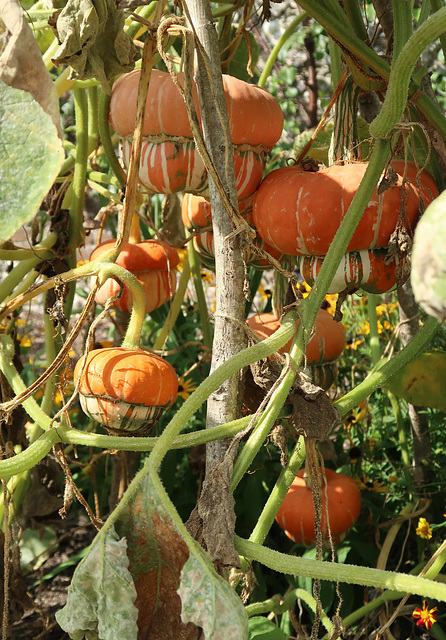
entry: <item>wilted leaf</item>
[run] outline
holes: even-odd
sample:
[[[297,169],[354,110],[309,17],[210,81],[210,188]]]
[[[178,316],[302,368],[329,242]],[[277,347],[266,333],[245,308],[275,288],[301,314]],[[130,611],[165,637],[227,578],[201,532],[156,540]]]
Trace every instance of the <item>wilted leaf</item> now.
[[[42,56],[31,29],[25,18],[25,14],[16,0],[0,0],[0,10],[5,29],[0,38],[4,43],[0,57],[0,79],[9,86],[29,92],[33,97],[51,117],[60,137],[62,138],[60,123],[59,105],[57,93],[52,78],[43,61]]]
[[[446,411],[446,396],[445,392],[446,370],[446,352],[433,351],[422,353],[411,361],[394,376],[388,382],[386,386],[397,396],[416,406],[425,406],[437,409],[442,411]]]
[[[178,592],[182,601],[182,619],[186,622],[192,621],[203,628],[206,640],[247,640],[248,632],[247,615],[241,601],[227,582],[222,579],[215,573],[208,557],[198,548],[195,553],[191,554],[181,573],[181,584]]]
[[[169,512],[173,507],[158,478],[145,476],[136,493],[131,499],[116,526],[118,532],[127,537],[129,544],[130,567],[137,586],[143,574],[156,570],[159,586],[156,600],[144,599],[144,615],[147,616],[147,609],[156,609],[163,606],[176,606],[174,596],[178,593],[182,600],[181,617],[174,623],[171,612],[168,621],[173,635],[168,635],[167,624],[162,625],[163,616],[168,615],[165,610],[159,612],[159,619],[154,621],[158,635],[154,635],[151,627],[147,636],[141,634],[141,638],[165,640],[196,637],[197,627],[202,627],[206,640],[232,639],[243,640],[247,637],[247,616],[241,600],[225,580],[216,573],[209,558],[198,544],[188,536],[183,539]],[[171,586],[164,591],[160,587],[169,572],[175,580],[170,579]],[[168,548],[173,545],[178,546],[178,552]],[[175,574],[181,567],[181,574]],[[174,594],[173,585],[176,580]]]
[[[61,45],[56,52],[52,62],[57,65],[66,64],[72,67],[70,78],[76,78],[85,79],[94,78],[101,82],[103,90],[109,94],[111,90],[111,81],[118,75],[132,70],[138,54],[137,50],[132,40],[123,30],[125,18],[123,10],[117,10],[113,0],[69,0],[58,16],[56,25],[59,41]]]
[[[125,539],[119,539],[114,529],[110,527],[106,532],[98,535],[93,542],[90,549],[76,570],[68,592],[67,605],[55,614],[57,621],[73,640],[91,639],[108,640],[137,640],[137,611],[135,604],[136,593],[132,577],[128,569],[127,544]]]
[[[12,88],[0,81],[0,242],[10,239],[16,230],[34,217],[41,203],[57,176],[64,158],[63,147],[51,118],[33,98],[30,93]]]

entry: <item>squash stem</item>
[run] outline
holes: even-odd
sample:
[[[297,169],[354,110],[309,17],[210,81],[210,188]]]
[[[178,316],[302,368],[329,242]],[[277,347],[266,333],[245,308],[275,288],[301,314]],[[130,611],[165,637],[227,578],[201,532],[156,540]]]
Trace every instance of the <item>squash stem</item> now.
[[[203,282],[201,274],[201,263],[197,253],[193,246],[193,241],[191,240],[188,244],[188,253],[192,277],[194,285],[200,318],[203,336],[203,343],[210,351],[212,348],[212,327],[209,318],[209,313],[203,287]]]
[[[235,536],[235,546],[238,552],[249,560],[258,562],[278,572],[288,575],[307,577],[335,582],[342,582],[383,589],[389,589],[396,590],[442,601],[446,601],[446,584],[439,583],[431,579],[361,566],[327,562],[294,556],[269,549],[259,544]]]
[[[99,100],[99,105],[98,124],[99,134],[106,157],[110,167],[119,182],[121,189],[124,189],[126,182],[126,174],[117,157],[111,135],[108,116],[111,97],[101,90],[100,89]]]
[[[189,261],[187,258],[184,263],[180,278],[178,283],[176,292],[173,298],[167,317],[163,326],[153,345],[153,350],[161,350],[168,336],[172,330],[179,315],[184,298],[187,286],[190,276],[190,268]]]
[[[100,264],[97,272],[99,277],[99,282],[101,286],[108,278],[113,277],[117,278],[123,282],[131,291],[133,299],[133,304],[129,323],[122,343],[122,347],[135,350],[140,348],[142,328],[145,316],[145,295],[144,290],[141,284],[135,276],[124,268],[112,262],[105,262]]]
[[[432,338],[440,326],[437,320],[431,317],[427,319],[423,326],[411,341],[400,351],[389,360],[385,359],[380,360],[365,379],[347,394],[333,403],[340,412],[342,418],[363,400],[368,397],[371,393],[384,384],[402,367],[422,351],[425,346]]]
[[[258,86],[263,88],[265,85],[268,78],[271,73],[273,66],[281,50],[291,35],[295,33],[296,29],[308,16],[308,12],[303,11],[289,24],[273,48],[266,62],[263,70],[258,81]]]
[[[287,464],[282,470],[271,492],[259,518],[249,538],[251,542],[263,544],[268,534],[281,505],[297,473],[303,465],[306,456],[304,437],[299,437]]]
[[[412,72],[423,51],[440,35],[446,31],[446,7],[443,7],[424,22],[410,37],[402,49],[391,71],[388,89],[382,109],[370,125],[370,134],[375,138],[384,138],[398,124],[402,117],[406,106]]]

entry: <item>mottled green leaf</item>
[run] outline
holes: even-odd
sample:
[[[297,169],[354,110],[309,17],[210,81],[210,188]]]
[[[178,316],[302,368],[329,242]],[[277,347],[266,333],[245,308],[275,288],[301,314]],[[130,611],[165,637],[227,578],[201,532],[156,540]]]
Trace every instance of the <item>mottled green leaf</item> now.
[[[63,146],[51,118],[33,98],[30,93],[13,88],[0,81],[0,242],[10,239],[16,230],[34,217],[41,203],[57,176],[64,158]]]
[[[248,634],[247,614],[240,600],[228,583],[220,578],[215,572],[209,559],[200,549],[196,548],[192,552],[181,573],[181,584],[178,592],[182,600],[182,621],[191,621],[203,628],[206,640],[247,640]]]
[[[53,80],[44,62],[38,45],[21,6],[16,0],[1,0],[1,17],[4,24],[4,30],[1,36],[3,46],[0,46],[0,80],[9,86],[29,92],[33,97],[52,118],[60,137],[63,137],[60,125],[59,100]],[[46,35],[51,32],[49,30],[45,30]],[[51,41],[55,38],[50,34]]]
[[[67,64],[72,67],[70,78],[88,79],[94,78],[101,82],[104,92],[110,93],[112,80],[118,75],[132,70],[138,54],[137,50],[132,40],[123,30],[125,18],[123,10],[116,10],[114,0],[68,0],[67,4],[60,13],[57,19],[56,25],[59,41],[61,45],[56,52],[53,61],[56,65]]]
[[[85,637],[89,640],[137,640],[137,610],[134,604],[136,593],[132,577],[128,569],[129,561],[127,554],[127,544],[125,538],[119,539],[112,526],[104,533],[98,534],[85,557],[77,568],[68,591],[67,603],[64,608],[56,613],[57,622],[69,635],[72,640],[81,640]]]
[[[249,619],[249,640],[285,640],[289,637],[271,621],[264,617],[260,616],[256,616]]]
[[[441,410],[446,412],[446,396],[445,392],[446,378],[446,352],[434,351],[422,353],[406,365],[387,383],[387,387],[397,396],[416,406],[425,406]]]

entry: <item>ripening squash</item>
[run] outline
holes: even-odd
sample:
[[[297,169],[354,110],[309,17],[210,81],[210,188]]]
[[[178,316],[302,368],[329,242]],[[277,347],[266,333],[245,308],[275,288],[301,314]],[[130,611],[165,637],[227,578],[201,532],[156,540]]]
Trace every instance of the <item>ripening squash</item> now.
[[[202,161],[196,149],[184,102],[169,74],[158,70],[152,70],[143,128],[143,141],[139,174],[141,183],[151,192],[168,194],[182,191],[206,195],[208,186],[206,172]],[[223,75],[223,82],[227,105],[231,139],[233,146],[237,193],[240,199],[247,197],[255,191],[262,178],[266,154],[270,151],[281,135],[283,126],[283,115],[277,100],[267,92],[254,84],[250,84],[231,76]],[[122,137],[124,162],[128,166],[136,115],[136,101],[140,70],[136,70],[121,76],[113,85],[109,116],[111,127]],[[198,96],[194,83],[194,102],[200,119]],[[178,81],[183,85],[183,74],[178,74]]]
[[[328,250],[366,171],[367,163],[354,163],[320,168],[317,172],[307,171],[301,166],[289,166],[273,171],[265,177],[254,197],[253,211],[254,223],[260,235],[265,241],[284,253],[297,256],[318,256],[317,260],[300,260],[300,267],[305,269],[306,274],[318,270],[318,266]],[[397,228],[404,229],[412,236],[421,212],[439,192],[433,179],[424,169],[418,174],[414,163],[407,163],[407,181],[403,189],[404,161],[394,160],[391,165],[396,173],[396,183],[381,193],[375,190],[347,248],[348,256],[339,268],[345,273],[344,277],[338,276],[330,289],[332,293],[360,287],[378,293],[386,291],[393,287],[396,280],[395,271],[398,265],[395,259],[386,258],[385,270],[383,254],[365,253],[387,248],[392,234]],[[349,280],[351,272],[355,280]]]
[[[144,288],[146,303],[145,312],[149,313],[172,298],[176,289],[176,270],[179,260],[177,251],[165,243],[153,239],[134,244],[126,243],[118,257],[116,263],[134,274]],[[98,304],[104,305],[110,297],[119,292],[119,284],[113,279],[109,278],[97,292],[95,299]],[[113,305],[124,311],[131,311],[133,304],[132,292],[125,285],[122,295]],[[89,260],[95,259],[114,246],[115,241],[111,240],[101,244],[93,250]]]
[[[369,293],[379,294],[393,289],[397,284],[398,266],[402,267],[402,262],[397,255],[389,261],[386,250],[372,250],[354,251],[344,255],[339,265],[327,292],[328,294],[337,293],[346,290],[355,290],[360,288]],[[312,287],[323,263],[324,256],[299,256],[297,264],[304,280]]]
[[[345,347],[346,341],[346,334],[344,326],[339,322],[335,321],[330,313],[324,309],[320,309],[317,315],[313,333],[306,346],[306,355],[307,363],[311,369],[314,382],[323,388],[328,389],[336,378],[337,368],[336,362]],[[248,326],[263,338],[269,337],[280,327],[280,321],[273,313],[265,313],[252,316],[247,321]],[[290,350],[292,339],[278,352],[284,353]]]
[[[328,508],[328,520],[332,537],[335,543],[341,541],[348,531],[358,519],[361,507],[361,500],[359,488],[351,477],[325,468],[326,484],[322,479],[323,484],[321,488],[322,504],[321,530],[323,539],[329,539],[326,513]],[[317,539],[315,529],[315,512],[312,491],[306,484],[304,477],[305,470],[301,469],[296,476],[277,514],[276,521],[290,539],[304,545],[314,545]]]
[[[112,347],[92,350],[87,354],[86,365],[81,375],[82,357],[76,364],[74,374],[75,382],[80,377],[79,391],[80,401],[83,411],[92,419],[98,422],[111,432],[124,432],[131,435],[147,433],[165,409],[172,405],[177,396],[178,380],[176,372],[168,362],[160,357],[143,350],[135,350],[122,347]]]
[[[212,216],[211,205],[204,197],[191,194],[185,194],[183,198],[181,207],[183,224],[189,232],[193,232],[212,225]],[[193,242],[194,247],[205,266],[211,269],[215,269],[215,256],[212,231],[208,230],[194,237]],[[252,228],[254,226],[252,215],[252,196],[243,200],[238,203],[240,213]],[[261,258],[254,252],[249,251],[245,257],[247,264],[258,269],[264,269],[270,267],[269,263]],[[257,233],[253,243],[268,253],[278,260],[282,259],[282,254],[274,248],[266,244]]]

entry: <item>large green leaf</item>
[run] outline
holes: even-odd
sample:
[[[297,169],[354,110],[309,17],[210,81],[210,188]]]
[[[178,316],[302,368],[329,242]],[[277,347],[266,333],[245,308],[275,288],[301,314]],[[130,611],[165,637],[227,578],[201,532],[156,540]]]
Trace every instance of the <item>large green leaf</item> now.
[[[11,238],[15,231],[32,219],[58,174],[64,158],[63,147],[51,118],[33,98],[28,92],[12,88],[0,81],[0,243]]]
[[[397,396],[416,406],[425,406],[438,409],[442,411],[446,411],[446,396],[445,392],[446,378],[446,352],[433,351],[422,353],[411,361],[404,367],[387,383],[387,387]]]

